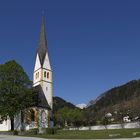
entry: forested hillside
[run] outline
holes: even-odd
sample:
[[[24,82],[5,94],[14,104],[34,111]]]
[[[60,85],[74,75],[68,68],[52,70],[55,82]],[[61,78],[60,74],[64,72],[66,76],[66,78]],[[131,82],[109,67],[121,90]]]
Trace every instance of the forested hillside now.
[[[54,102],[54,111],[56,122],[60,124],[59,120],[63,117],[63,121],[61,120],[61,124],[65,121],[69,122],[69,124],[82,125],[94,125],[99,123],[101,124],[108,123],[119,123],[123,121],[123,117],[128,116],[130,116],[131,120],[131,121],[135,121],[135,118],[140,118],[140,80],[134,80],[129,82],[128,83],[118,87],[116,87],[110,90],[105,92],[102,94],[95,100],[90,101],[89,106],[83,110],[78,109],[76,106],[71,103],[67,102],[61,98],[59,97],[55,97],[53,98]],[[108,113],[112,114],[112,117],[107,120],[106,119],[106,114],[108,114]]]
[[[63,99],[59,97],[53,97],[53,111],[56,112],[60,109],[61,109],[65,107],[70,108],[68,109],[73,109],[78,108],[76,106],[71,103],[66,101]]]
[[[128,82],[128,83],[118,87],[116,87],[108,91],[95,103],[90,105],[86,110],[87,112],[92,113],[90,114],[94,116],[94,119],[102,119],[105,115],[105,114],[109,112],[113,114],[114,112],[117,113],[118,113],[118,120],[120,116],[121,117],[128,115],[132,118],[138,117],[140,114],[140,80],[135,80]]]

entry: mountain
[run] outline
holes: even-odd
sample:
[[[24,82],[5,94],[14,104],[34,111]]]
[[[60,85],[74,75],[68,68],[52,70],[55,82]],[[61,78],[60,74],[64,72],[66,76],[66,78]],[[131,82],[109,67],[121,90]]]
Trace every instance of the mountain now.
[[[140,80],[135,80],[131,81],[125,84],[111,89],[105,92],[99,96],[94,100],[95,99],[91,100],[88,104],[88,108],[89,107],[99,104],[99,102],[104,101],[105,104],[110,104],[112,101],[112,105],[114,102],[114,104],[118,102],[129,100],[138,96],[140,96]]]
[[[107,113],[108,114],[112,114],[114,120],[117,122],[121,121],[123,116],[131,116],[131,118],[135,118],[140,117],[140,80],[134,80],[127,83],[117,87],[111,89],[103,93],[98,97],[94,100],[91,100],[86,108],[83,109],[84,117],[85,122],[89,125],[89,122],[92,126],[95,122],[101,122]],[[70,103],[59,97],[54,97],[53,100],[54,102],[53,107],[54,109],[54,113],[63,108],[64,107],[66,107],[70,109],[75,109],[80,107],[80,108],[85,106],[85,104],[81,104],[76,106],[71,103]],[[89,121],[90,119],[90,123]]]
[[[60,109],[64,108],[62,107],[66,107],[72,109],[78,108],[76,106],[71,103],[66,101],[63,99],[59,97],[53,97],[53,111],[56,112]]]
[[[108,112],[112,112],[112,113],[116,111],[119,112],[124,115],[131,114],[132,118],[134,116],[139,116],[140,110],[140,80],[133,80],[121,86],[120,86],[113,88],[102,94],[95,100],[91,100],[88,105],[87,112],[92,112],[96,118],[101,118],[99,117],[104,116],[104,114]]]
[[[106,92],[102,94],[95,99],[91,100],[87,105],[87,107],[89,107],[97,103],[97,101],[98,101],[103,97],[105,96]]]
[[[83,109],[87,107],[87,105],[83,103],[81,104],[76,105],[76,107],[81,108],[79,109]]]

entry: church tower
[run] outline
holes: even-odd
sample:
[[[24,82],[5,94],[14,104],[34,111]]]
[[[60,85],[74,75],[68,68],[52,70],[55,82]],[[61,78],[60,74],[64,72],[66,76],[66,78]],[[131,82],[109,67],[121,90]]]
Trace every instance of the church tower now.
[[[48,52],[48,48],[46,36],[45,29],[45,24],[44,17],[42,17],[42,21],[40,34],[39,45],[37,49],[35,64],[34,68],[33,77],[33,87],[36,87],[40,85],[47,101],[49,106],[50,106],[51,110],[53,107],[52,90],[52,70],[49,58]]]

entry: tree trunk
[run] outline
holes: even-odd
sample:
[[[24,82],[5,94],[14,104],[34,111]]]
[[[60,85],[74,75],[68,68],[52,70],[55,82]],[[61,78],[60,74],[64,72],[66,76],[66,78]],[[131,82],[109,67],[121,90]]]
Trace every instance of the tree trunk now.
[[[11,118],[11,130],[14,130],[14,120],[15,119]]]
[[[22,110],[21,113],[21,130],[24,130],[24,114]]]

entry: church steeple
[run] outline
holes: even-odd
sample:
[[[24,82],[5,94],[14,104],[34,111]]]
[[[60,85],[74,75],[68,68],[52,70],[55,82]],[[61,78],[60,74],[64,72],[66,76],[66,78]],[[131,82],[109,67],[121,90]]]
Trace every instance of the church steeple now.
[[[43,91],[47,101],[51,109],[52,107],[53,102],[52,99],[52,71],[50,62],[48,52],[48,47],[46,37],[45,28],[45,24],[44,17],[43,15],[42,19],[40,35],[39,42],[37,50],[36,58],[35,63],[33,77],[33,86],[35,87],[39,85],[40,85]]]
[[[44,61],[47,51],[47,43],[45,29],[45,24],[44,17],[43,15],[42,20],[41,27],[40,36],[38,50],[37,48],[37,53],[38,53],[41,65],[42,67],[44,62]]]

